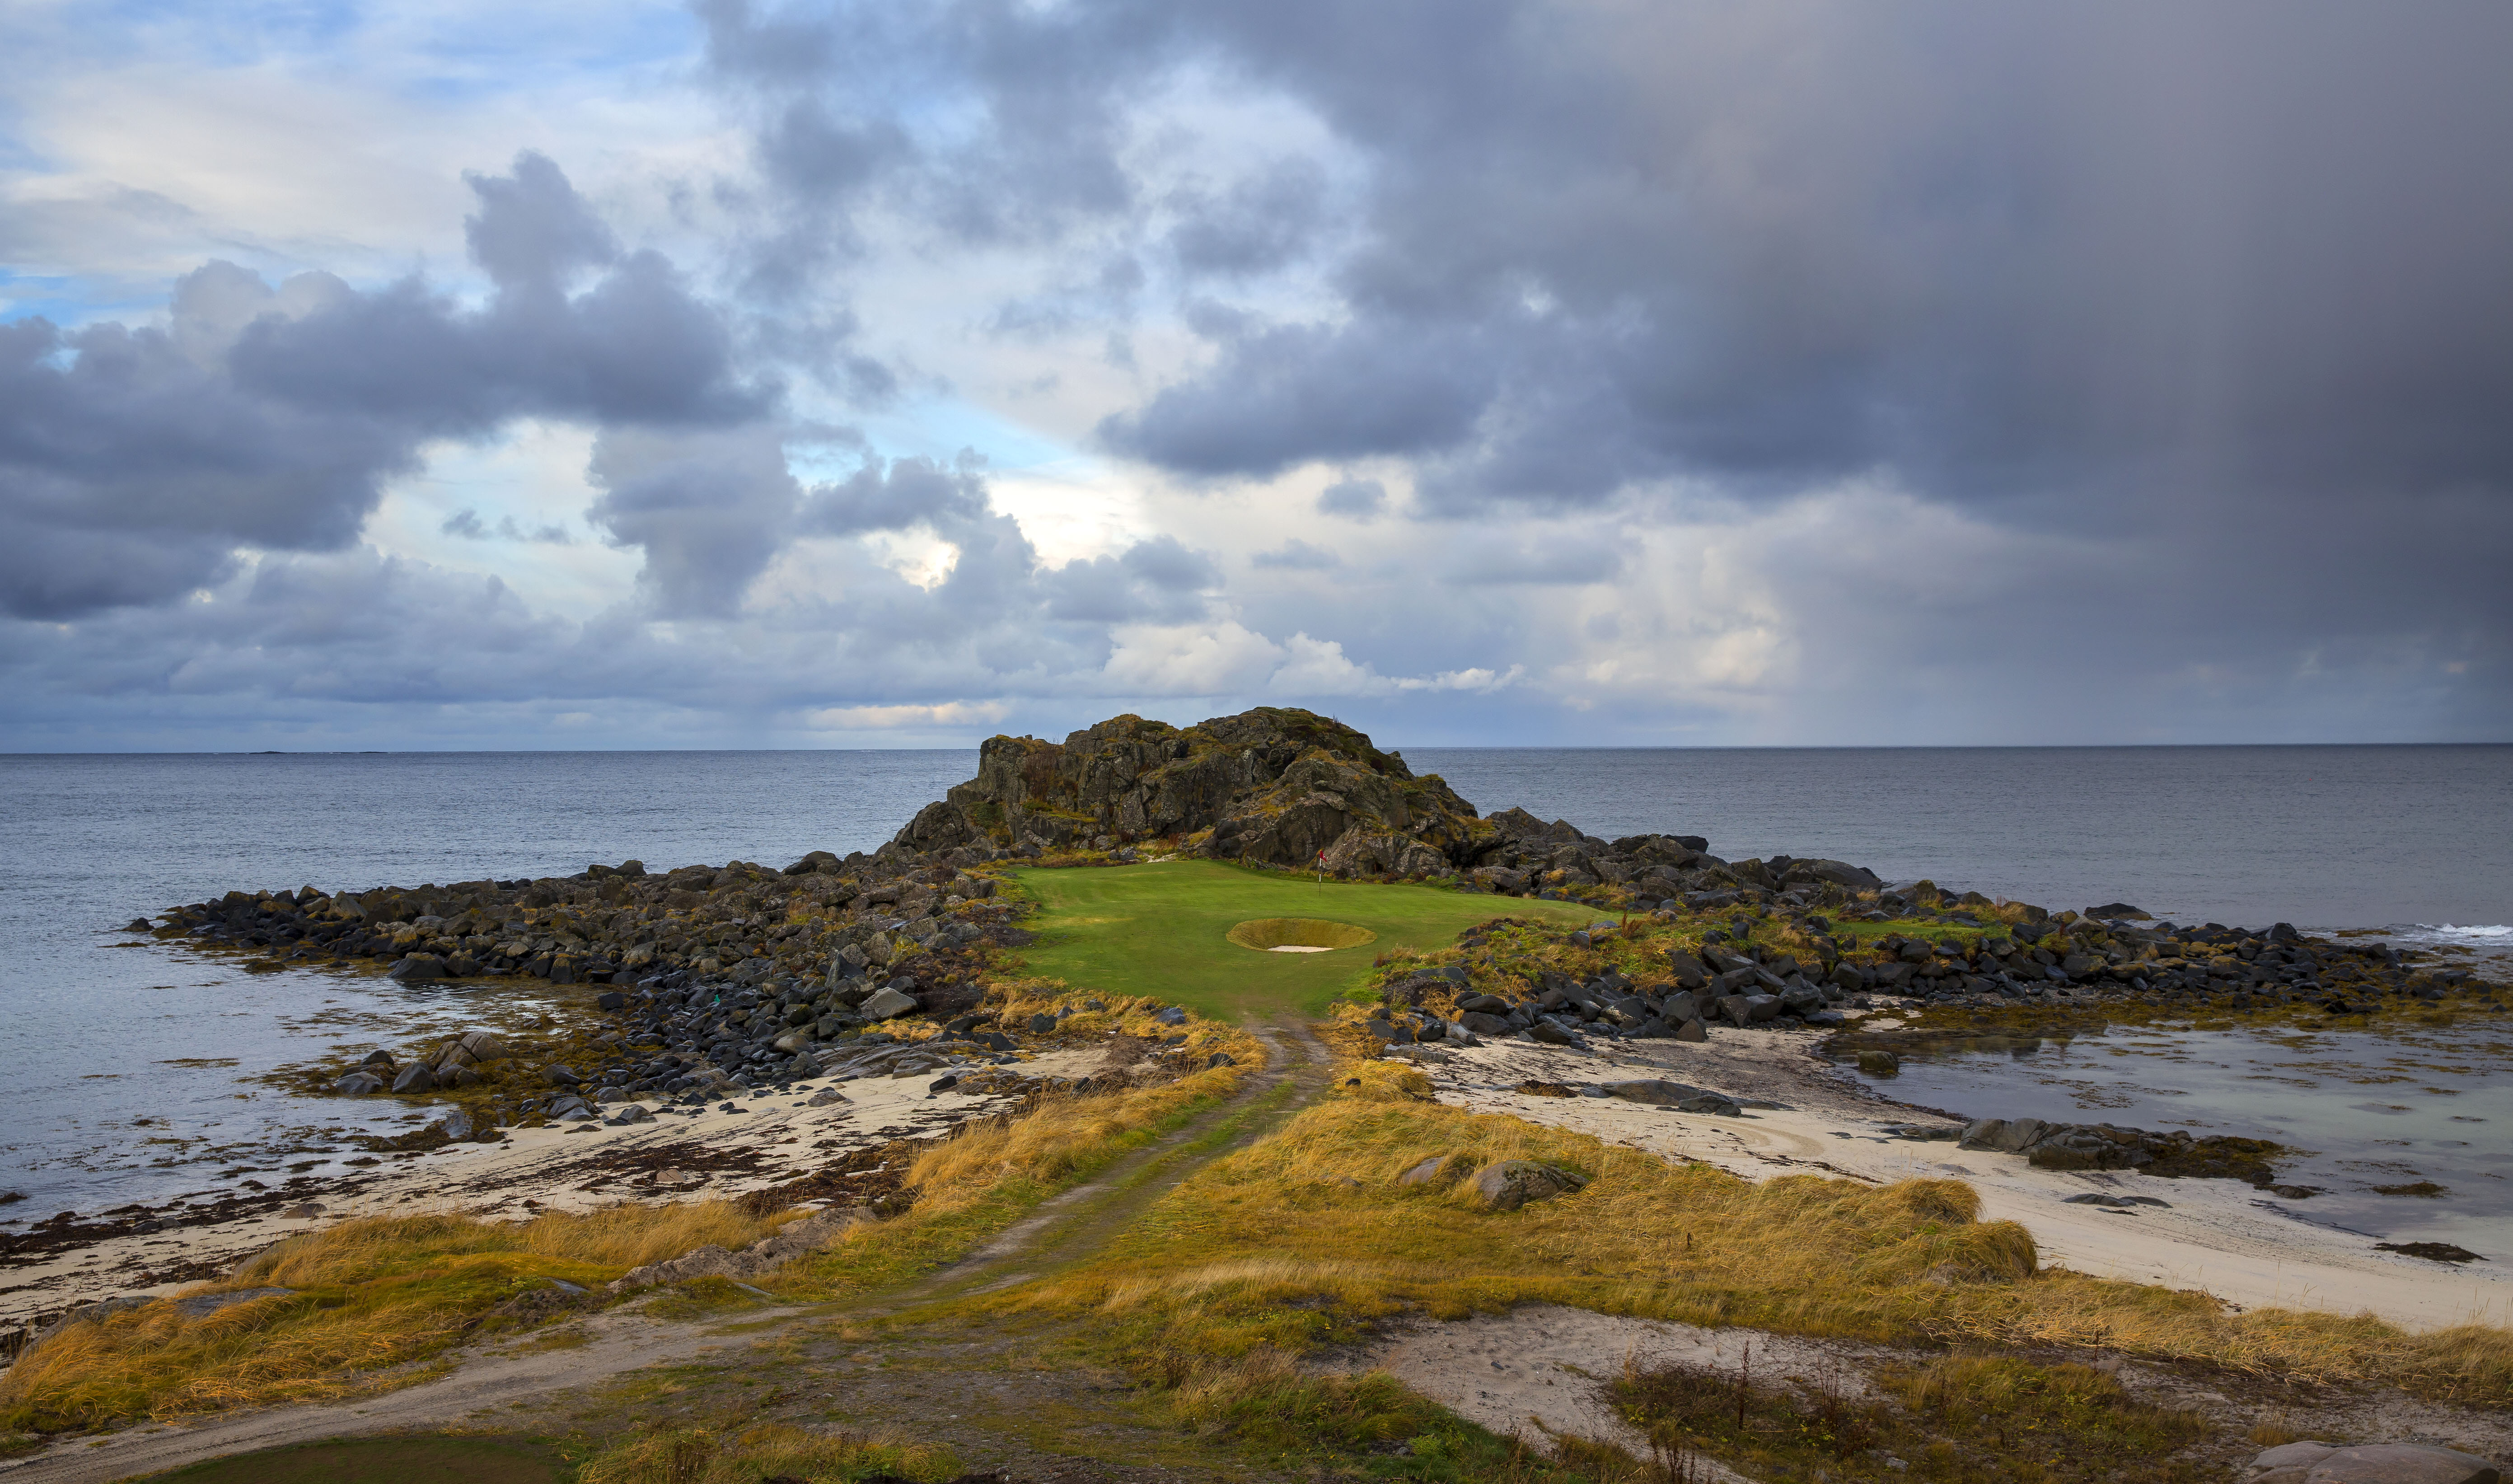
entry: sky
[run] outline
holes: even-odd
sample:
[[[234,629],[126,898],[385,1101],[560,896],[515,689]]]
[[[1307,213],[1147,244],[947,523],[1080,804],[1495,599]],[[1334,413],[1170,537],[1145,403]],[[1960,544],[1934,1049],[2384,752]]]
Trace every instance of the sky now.
[[[1001,730],[1057,736],[1125,710],[1182,723],[1260,704],[1304,705],[1414,745],[2064,744],[2513,741],[2513,10],[2490,0],[2381,7],[2301,0],[2038,5],[1690,0],[998,0],[96,3],[0,1],[0,751],[965,745]]]

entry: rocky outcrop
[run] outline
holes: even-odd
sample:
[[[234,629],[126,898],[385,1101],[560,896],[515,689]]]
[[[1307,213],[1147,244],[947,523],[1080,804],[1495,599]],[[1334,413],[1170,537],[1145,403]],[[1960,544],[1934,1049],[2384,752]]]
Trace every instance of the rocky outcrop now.
[[[710,1276],[738,1280],[759,1276],[787,1262],[832,1245],[868,1218],[860,1209],[827,1210],[780,1227],[775,1234],[738,1253],[714,1245],[704,1246],[681,1257],[634,1268],[608,1286],[614,1294]]]
[[[993,737],[981,746],[977,776],[918,814],[893,845],[921,855],[975,846],[1033,850],[1108,849],[1160,838],[1201,856],[1286,865],[1323,864],[1340,874],[1420,876],[1469,864],[1504,838],[1436,776],[1416,777],[1399,754],[1379,750],[1359,731],[1304,710],[1267,707],[1180,728],[1127,714],[1071,735],[1060,743],[1025,737]]]

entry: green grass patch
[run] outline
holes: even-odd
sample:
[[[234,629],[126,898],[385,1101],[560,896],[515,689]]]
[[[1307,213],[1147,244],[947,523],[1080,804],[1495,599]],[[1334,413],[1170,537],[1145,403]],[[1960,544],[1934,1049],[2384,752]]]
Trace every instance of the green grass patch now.
[[[1026,973],[1063,981],[1078,990],[1155,997],[1229,1022],[1289,1012],[1314,1016],[1363,981],[1378,954],[1442,947],[1469,926],[1500,916],[1531,917],[1575,927],[1600,918],[1599,909],[1581,904],[1495,898],[1419,885],[1317,881],[1208,862],[1175,861],[1104,869],[1023,870],[1013,873],[1014,884],[1039,905],[1026,926],[1039,935],[1021,963]],[[1367,929],[1377,936],[1370,945],[1310,953],[1275,953],[1241,947],[1226,940],[1232,928],[1251,919],[1326,919]]]

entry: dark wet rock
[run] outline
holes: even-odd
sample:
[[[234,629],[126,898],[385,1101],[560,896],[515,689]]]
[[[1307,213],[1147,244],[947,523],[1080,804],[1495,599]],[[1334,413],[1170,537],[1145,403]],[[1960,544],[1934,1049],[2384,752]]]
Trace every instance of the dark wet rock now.
[[[1976,1119],[1964,1130],[1960,1143],[1964,1148],[2021,1154],[2038,1168],[2066,1171],[2134,1170],[2160,1177],[2238,1179],[2264,1188],[2274,1183],[2273,1161],[2287,1152],[2275,1143],[2225,1136],[2194,1136],[2184,1131],[2162,1133],[2104,1125],[2055,1124],[2030,1118],[2010,1119]]]
[[[2449,1243],[2421,1241],[2402,1244],[2379,1242],[2373,1244],[2376,1250],[2388,1251],[2430,1261],[2456,1263],[2487,1260],[2481,1255]]]
[[[393,1080],[390,1090],[396,1094],[420,1094],[435,1090],[438,1082],[429,1066],[419,1063],[413,1063],[400,1071]]]
[[[372,1072],[359,1070],[341,1076],[333,1085],[333,1090],[338,1094],[345,1096],[364,1096],[385,1091],[387,1084],[384,1079]]]
[[[1556,1021],[1548,1017],[1536,1021],[1528,1029],[1526,1034],[1539,1043],[1564,1047],[1576,1047],[1584,1045],[1583,1038],[1566,1028]]]

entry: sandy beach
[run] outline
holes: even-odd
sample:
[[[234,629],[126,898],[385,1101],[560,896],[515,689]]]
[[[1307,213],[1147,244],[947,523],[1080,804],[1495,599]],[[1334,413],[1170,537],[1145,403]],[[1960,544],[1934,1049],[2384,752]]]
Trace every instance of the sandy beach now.
[[[932,1076],[810,1079],[783,1093],[744,1099],[732,1113],[720,1102],[690,1109],[649,1102],[655,1121],[617,1126],[596,1122],[506,1130],[496,1143],[456,1143],[431,1151],[391,1154],[361,1175],[287,1186],[232,1218],[151,1232],[135,1231],[51,1251],[0,1272],[0,1325],[20,1325],[77,1304],[116,1297],[166,1294],[221,1272],[284,1237],[363,1217],[444,1211],[516,1221],[550,1210],[580,1211],[634,1200],[671,1201],[735,1196],[815,1174],[856,1152],[903,1139],[932,1139],[968,1120],[1003,1112],[1020,1101],[1009,1078],[999,1090],[927,1092]],[[1032,1055],[1014,1067],[1024,1078],[1078,1077],[1100,1065],[1107,1053],[1094,1044]],[[846,1100],[813,1106],[813,1099],[833,1090]]]
[[[2241,1181],[2157,1178],[2130,1172],[2057,1172],[2033,1168],[2023,1157],[1893,1136],[1888,1125],[1957,1126],[1951,1118],[1888,1103],[1815,1057],[1813,1035],[1713,1027],[1705,1043],[1596,1041],[1587,1051],[1498,1040],[1421,1064],[1442,1103],[1583,1131],[1610,1142],[1711,1165],[1756,1180],[1790,1173],[1825,1173],[1871,1183],[1931,1176],[1963,1179],[1981,1195],[1984,1219],[2015,1220],[2033,1233],[2045,1265],[2207,1293],[2239,1307],[2366,1312],[2420,1332],[2469,1322],[2505,1323],[2513,1313],[2513,1273],[2493,1263],[2450,1264],[2374,1251],[2372,1238],[2315,1223],[2293,1202],[2274,1200]],[[1680,1081],[1780,1107],[1749,1107],[1742,1118],[1686,1113],[1607,1097],[1550,1097],[1513,1091],[1530,1079],[1580,1088],[1648,1077]],[[2069,1201],[2089,1194],[2163,1201],[2120,1207]],[[1895,1019],[1881,1012],[1869,1023],[1890,1029]]]

